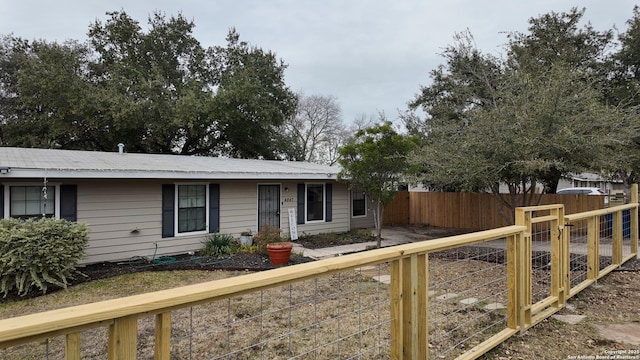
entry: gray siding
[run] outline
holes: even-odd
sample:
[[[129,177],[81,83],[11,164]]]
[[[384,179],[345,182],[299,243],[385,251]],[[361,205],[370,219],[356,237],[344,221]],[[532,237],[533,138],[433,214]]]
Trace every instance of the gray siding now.
[[[77,184],[77,221],[88,225],[90,229],[90,240],[85,263],[91,263],[105,261],[124,261],[139,256],[148,257],[184,253],[198,250],[207,234],[185,235],[162,238],[162,184],[175,183],[183,183],[179,181],[153,180],[74,180],[54,179],[51,184]],[[191,181],[199,183],[215,183],[220,185],[220,233],[238,236],[241,232],[249,230],[257,233],[258,209],[258,201],[257,196],[259,184],[276,184],[280,186],[280,225],[283,237],[289,237],[290,232],[288,211],[291,207],[297,215],[297,185],[303,181],[235,181],[228,180],[224,181]],[[296,224],[298,234],[311,234],[348,231],[352,226],[360,227],[363,219],[351,217],[349,192],[346,185],[327,180],[332,186],[332,222],[316,222],[304,224]],[[37,183],[37,181],[24,180],[30,183]]]
[[[353,217],[351,210],[352,204],[350,200],[350,212],[351,220],[350,229],[366,229],[375,228],[375,224],[373,215],[375,210],[374,208],[375,206],[367,197],[366,206],[366,216],[359,216]],[[351,190],[349,193],[351,194]]]
[[[90,181],[74,181],[78,186],[78,221],[90,225],[90,243],[87,253],[86,263],[105,261],[122,261],[137,256],[148,257],[181,253],[199,250],[206,235],[200,234],[161,238],[162,184],[173,182],[156,180],[104,180]],[[283,236],[289,237],[288,208],[297,209],[297,181],[221,181],[212,183],[220,184],[220,233],[230,234],[237,236],[244,231],[251,230],[254,234],[257,230],[257,194],[258,184],[279,184],[281,188],[281,209],[280,222]],[[313,234],[336,231],[348,231],[350,227],[350,206],[349,193],[345,185],[333,182],[333,214],[331,222],[321,222],[297,225],[298,234]]]
[[[363,229],[374,228],[375,226],[373,215],[372,216],[373,212],[369,210],[367,210],[367,215],[365,216],[352,217],[351,220],[351,229]]]
[[[90,228],[90,242],[85,262],[89,263],[94,262],[130,259],[135,256],[151,257],[166,254],[173,254],[196,250],[200,247],[204,235],[178,236],[170,238],[161,238],[161,213],[162,209],[161,190],[161,185],[166,182],[142,180],[126,181],[110,180],[108,181],[92,181],[78,182],[78,221],[88,224]]]
[[[329,232],[341,232],[350,230],[350,214],[349,193],[346,185],[331,181],[326,182],[333,184],[333,201],[332,222],[314,222],[303,224],[297,224],[297,231],[299,235],[305,234],[315,234]],[[285,202],[285,207],[282,212],[284,217],[281,221],[281,227],[285,235],[289,236],[289,224],[287,212],[288,208],[297,208],[297,184],[304,182],[287,182],[282,185],[289,188],[286,197],[294,199],[290,202]],[[310,183],[319,183],[317,180]]]
[[[244,231],[251,231],[255,233],[257,230],[257,182],[249,181],[229,181],[220,183],[220,233],[238,235]]]

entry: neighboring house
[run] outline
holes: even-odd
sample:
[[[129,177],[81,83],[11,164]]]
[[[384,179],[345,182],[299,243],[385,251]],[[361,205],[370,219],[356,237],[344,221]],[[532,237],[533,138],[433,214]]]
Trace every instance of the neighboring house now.
[[[573,187],[595,187],[601,189],[606,194],[611,194],[622,193],[626,190],[623,181],[609,178],[593,173],[581,173],[579,174],[571,174],[563,176],[558,183],[557,190]],[[499,187],[499,192],[505,194],[509,193],[508,187],[502,182]],[[537,182],[535,192],[540,193],[544,190],[544,186],[540,183]],[[411,189],[411,191],[426,191],[424,190],[417,190]]]
[[[298,234],[310,234],[373,227],[373,218],[361,192],[349,190],[348,185],[335,181],[340,168],[310,163],[171,155],[0,147],[0,216],[25,218],[44,215],[89,224],[90,240],[85,263],[127,259],[136,256],[166,255],[198,250],[209,233],[239,234],[249,230],[254,233],[265,224],[281,228],[284,236],[290,235],[290,219],[294,222]]]
[[[626,187],[623,181],[618,179],[613,179],[593,173],[581,173],[579,174],[573,174],[563,177],[558,184],[558,190],[571,187],[595,187],[601,189],[606,194],[625,193]]]

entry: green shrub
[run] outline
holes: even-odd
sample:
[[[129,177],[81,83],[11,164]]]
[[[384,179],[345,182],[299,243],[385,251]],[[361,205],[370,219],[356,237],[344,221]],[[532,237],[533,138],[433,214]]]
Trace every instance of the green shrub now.
[[[33,218],[26,220],[12,219],[0,219],[0,290],[6,297],[9,292],[16,291],[21,297],[27,294],[35,288],[45,293],[50,285],[66,288],[69,278],[76,273],[76,266],[84,257],[88,242],[88,227],[84,224],[49,218]]]
[[[220,257],[232,254],[236,251],[237,244],[236,240],[233,236],[226,234],[211,234],[206,236],[205,240],[203,242],[203,246],[200,250],[199,253],[204,256],[209,256]]]

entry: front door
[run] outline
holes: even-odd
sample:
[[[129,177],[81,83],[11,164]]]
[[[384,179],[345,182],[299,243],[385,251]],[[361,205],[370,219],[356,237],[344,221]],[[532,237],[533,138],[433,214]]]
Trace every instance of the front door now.
[[[279,228],[280,226],[280,185],[258,185],[258,229],[261,229],[263,226],[268,225]]]

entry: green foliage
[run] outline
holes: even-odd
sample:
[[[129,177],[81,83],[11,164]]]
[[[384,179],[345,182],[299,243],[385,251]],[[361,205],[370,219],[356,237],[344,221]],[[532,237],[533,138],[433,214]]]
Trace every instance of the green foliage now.
[[[297,96],[286,87],[284,81],[284,71],[287,66],[277,59],[274,53],[250,46],[245,42],[239,40],[239,34],[232,28],[227,37],[227,48],[219,47],[214,48],[217,59],[221,59],[218,64],[219,88],[214,100],[214,106],[219,124],[221,144],[229,144],[227,151],[235,158],[259,158],[274,159],[278,157],[281,134],[279,128],[286,120],[295,114]]]
[[[86,225],[67,221],[47,218],[41,219],[32,218],[25,221],[16,219],[6,219],[0,220],[0,290],[6,295],[10,292],[16,291],[19,295],[24,296],[36,288],[44,294],[51,285],[66,288],[69,279],[75,272],[76,265],[84,256],[88,241],[88,229]]]
[[[513,207],[536,204],[535,184],[543,184],[546,192],[555,192],[559,180],[564,174],[610,169],[616,158],[628,159],[633,139],[639,135],[638,114],[603,101],[608,74],[605,59],[612,36],[610,31],[596,32],[588,24],[582,29],[577,26],[584,12],[573,9],[568,13],[551,13],[530,20],[529,34],[511,33],[505,59],[480,53],[469,33],[458,35],[456,42],[445,50],[446,65],[432,72],[432,85],[423,88],[411,104],[412,109],[421,108],[429,115],[421,121],[414,113],[406,117],[407,128],[422,137],[423,145],[411,156],[411,162],[420,167],[422,181],[431,188],[459,191],[491,191],[498,202],[511,209],[504,213],[513,214]],[[500,193],[500,184],[508,186],[509,195]]]
[[[398,186],[407,180],[407,175],[410,171],[410,166],[407,160],[407,156],[417,143],[417,139],[412,136],[404,136],[397,133],[390,122],[384,121],[383,123],[357,132],[339,151],[341,157],[339,161],[342,168],[338,176],[338,180],[348,182],[353,187],[363,190],[370,201],[377,205],[374,218],[376,224],[378,244],[381,238],[382,214],[384,205],[393,199],[397,192]]]
[[[283,241],[281,234],[281,229],[270,225],[264,225],[253,237],[253,245],[257,247],[262,250],[266,250],[266,246],[269,244]]]
[[[0,139],[3,146],[13,146],[111,151],[121,141],[129,152],[170,153],[275,158],[278,154],[278,127],[295,112],[297,97],[284,85],[284,64],[272,53],[239,41],[239,36],[233,29],[229,33],[227,46],[204,48],[193,35],[195,24],[180,15],[168,18],[159,12],[148,18],[148,31],[123,11],[110,12],[106,22],[96,21],[89,27],[87,44],[69,41],[62,44],[39,41],[30,42],[10,36],[0,39]]]
[[[339,175],[339,180],[349,182],[353,187],[363,190],[371,200],[385,204],[392,200],[398,188],[406,179],[405,175],[409,169],[406,157],[416,144],[415,138],[398,134],[392,127],[391,122],[386,121],[381,124],[359,131],[339,150],[341,157],[339,161],[342,169]]]
[[[616,105],[624,109],[632,117],[638,117],[640,102],[640,6],[636,5],[633,10],[633,17],[627,21],[627,30],[619,35],[619,40],[621,47],[619,51],[613,54],[612,59],[609,63],[611,67],[607,83],[605,98],[608,103]],[[640,137],[636,137],[631,145],[624,144],[619,148],[612,148],[612,154],[625,154],[625,156],[612,156],[604,168],[614,173],[628,185],[640,182]],[[635,150],[629,152],[628,148]]]
[[[204,256],[221,257],[229,255],[235,253],[237,250],[237,244],[236,239],[232,236],[228,234],[208,234],[203,242],[203,246],[200,250],[199,253]]]
[[[589,68],[596,73],[602,67],[602,62],[609,48],[613,35],[613,31],[609,30],[601,32],[597,31],[588,23],[581,28],[578,27],[586,10],[573,7],[569,12],[551,12],[529,20],[528,33],[513,32],[509,34],[509,60],[530,71],[541,71],[553,65],[561,63],[566,66],[576,69],[581,68],[585,69]]]

